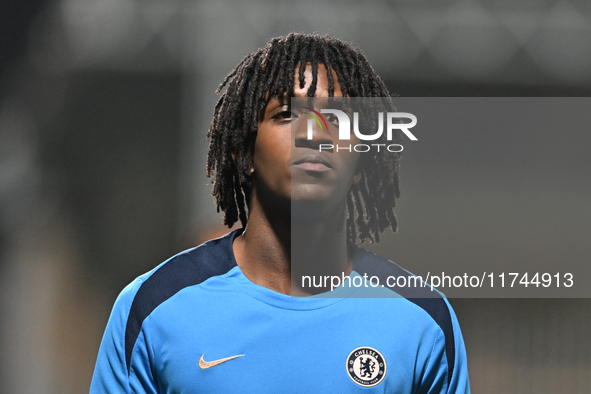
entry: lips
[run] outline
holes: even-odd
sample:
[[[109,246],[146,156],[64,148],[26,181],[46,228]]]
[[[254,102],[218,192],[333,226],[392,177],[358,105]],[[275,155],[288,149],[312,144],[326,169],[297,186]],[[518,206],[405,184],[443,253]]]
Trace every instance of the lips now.
[[[332,168],[330,162],[323,157],[319,155],[307,155],[302,157],[294,159],[291,165],[300,167],[305,170],[314,171],[319,171],[326,170]]]

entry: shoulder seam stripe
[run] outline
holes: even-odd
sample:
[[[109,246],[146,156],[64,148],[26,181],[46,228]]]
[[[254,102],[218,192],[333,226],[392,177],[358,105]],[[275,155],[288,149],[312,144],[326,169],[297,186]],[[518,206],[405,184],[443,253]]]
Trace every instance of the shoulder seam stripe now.
[[[445,343],[446,359],[448,366],[448,385],[450,384],[454,369],[455,361],[455,342],[451,314],[446,303],[443,298],[438,292],[434,292],[425,287],[392,288],[387,286],[387,277],[392,275],[397,276],[402,275],[406,276],[413,275],[396,264],[382,257],[378,256],[357,246],[355,253],[354,264],[353,269],[362,275],[365,273],[371,273],[379,278],[380,283],[386,283],[385,287],[395,292],[426,311],[439,326],[443,333],[445,338]]]
[[[237,230],[221,238],[210,241],[198,247],[179,254],[171,258],[142,283],[135,296],[130,309],[125,330],[125,355],[127,371],[129,376],[131,364],[131,356],[144,321],[158,306],[186,287],[197,285],[212,277],[223,275],[236,266],[232,250],[232,241],[241,231]]]

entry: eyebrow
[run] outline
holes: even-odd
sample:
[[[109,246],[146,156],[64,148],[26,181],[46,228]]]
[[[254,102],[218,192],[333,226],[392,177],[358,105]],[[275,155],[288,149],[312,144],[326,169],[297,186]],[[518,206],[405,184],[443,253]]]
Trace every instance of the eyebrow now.
[[[275,95],[268,98],[265,103],[262,107],[259,112],[259,121],[263,120],[266,112],[269,107],[269,104],[273,101],[279,101],[280,106],[281,105],[285,105],[286,104],[290,105],[289,95],[286,93],[281,94],[283,95]]]
[[[283,94],[279,95],[275,95],[271,97],[267,100],[267,104],[272,101],[275,100],[277,100],[281,102],[281,103],[288,102],[292,96],[285,92]]]

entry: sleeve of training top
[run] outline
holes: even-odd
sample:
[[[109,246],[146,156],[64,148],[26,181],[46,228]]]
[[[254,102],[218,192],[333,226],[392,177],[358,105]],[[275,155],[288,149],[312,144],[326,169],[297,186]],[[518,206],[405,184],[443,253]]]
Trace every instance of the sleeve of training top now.
[[[446,393],[451,394],[470,394],[470,389],[467,358],[465,346],[458,320],[453,309],[446,298],[445,301],[451,314],[454,334],[455,352],[455,361],[453,373]]]
[[[140,333],[131,354],[133,358],[128,371],[128,364],[125,343],[126,328],[129,314],[135,295],[143,280],[138,278],[124,289],[117,299],[113,308],[102,340],[90,388],[90,394],[151,393],[158,393],[157,384],[153,376],[150,363],[151,357],[144,335]]]
[[[442,331],[438,331],[433,340],[431,347],[431,352],[428,360],[423,366],[421,383],[418,393],[423,394],[470,394],[469,380],[467,366],[465,346],[457,319],[453,310],[449,304],[446,298],[444,298],[445,303],[449,310],[450,314],[453,331],[454,345],[454,364],[449,377],[450,369],[446,352],[446,338]]]

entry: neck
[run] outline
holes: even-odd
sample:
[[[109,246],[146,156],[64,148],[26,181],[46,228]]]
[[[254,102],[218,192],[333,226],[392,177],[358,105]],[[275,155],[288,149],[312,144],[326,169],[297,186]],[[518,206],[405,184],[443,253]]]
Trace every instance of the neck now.
[[[237,262],[246,277],[253,282],[280,293],[298,296],[308,295],[330,290],[330,282],[325,286],[319,287],[304,286],[302,276],[318,277],[349,275],[353,266],[347,246],[347,234],[344,217],[345,213],[344,205],[338,209],[336,214],[328,215],[318,215],[314,218],[300,218],[306,215],[292,215],[291,201],[275,204],[260,204],[253,192],[248,224],[242,235],[234,241],[234,250]]]

